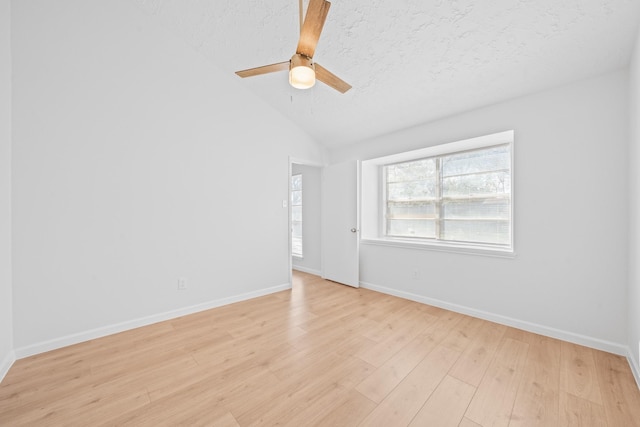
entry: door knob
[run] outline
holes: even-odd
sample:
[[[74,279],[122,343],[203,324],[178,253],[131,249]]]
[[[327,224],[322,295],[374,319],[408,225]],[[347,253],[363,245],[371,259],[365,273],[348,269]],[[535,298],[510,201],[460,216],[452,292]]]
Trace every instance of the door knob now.
[[[356,233],[357,231],[357,229],[355,228],[351,228],[351,230],[349,230],[353,233]]]

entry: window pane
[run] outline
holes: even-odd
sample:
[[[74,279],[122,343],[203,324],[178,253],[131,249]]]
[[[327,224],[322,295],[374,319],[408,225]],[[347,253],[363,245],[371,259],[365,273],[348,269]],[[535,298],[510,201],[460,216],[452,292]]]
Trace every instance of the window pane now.
[[[391,236],[402,237],[410,237],[435,238],[435,220],[424,220],[392,219],[387,221],[387,234]]]
[[[298,175],[294,175],[293,174],[291,183],[292,187],[292,190],[301,190],[302,188],[302,175],[300,174]]]
[[[292,206],[298,206],[302,205],[302,191],[292,191],[291,195],[292,199],[291,204],[292,202]]]
[[[302,252],[302,238],[294,237],[292,239],[292,253],[293,255],[302,257],[303,253]]]
[[[436,194],[436,183],[435,178],[431,180],[421,180],[402,182],[389,183],[387,187],[388,200],[424,200],[433,199]]]
[[[391,219],[435,219],[436,213],[435,202],[388,202],[387,218]]]
[[[302,222],[292,222],[292,255],[298,256],[302,257],[303,253]]]
[[[445,177],[475,173],[503,170],[510,170],[510,150],[509,146],[498,146],[489,148],[460,153],[448,155],[442,157],[442,175]]]
[[[443,178],[443,197],[464,197],[482,195],[509,194],[511,190],[510,185],[511,179],[509,171],[502,171],[498,172],[488,172],[477,174],[447,177]]]
[[[508,145],[443,156],[442,161],[442,218],[440,236],[442,240],[506,245],[510,244],[511,192],[510,149]]]
[[[443,204],[443,215],[445,219],[497,219],[510,220],[510,199],[479,199],[477,200],[464,200],[448,201]]]
[[[393,165],[389,165],[386,167],[387,175],[387,183],[402,182],[420,180],[435,179],[436,173],[436,160],[431,158],[432,159],[426,159]]]
[[[423,159],[418,161],[386,166],[387,200],[418,200],[433,199],[436,195],[437,176],[436,175],[436,159]]]
[[[291,243],[292,251],[292,255],[302,257],[303,255],[302,221],[302,174],[298,174],[291,177],[291,212],[292,238]]]
[[[292,206],[292,221],[301,222],[302,220],[302,206]]]
[[[300,222],[292,222],[292,235],[295,237],[301,238],[302,236],[302,223]]]
[[[443,239],[447,240],[467,242],[476,242],[505,245],[510,243],[509,220],[444,220],[441,229]]]

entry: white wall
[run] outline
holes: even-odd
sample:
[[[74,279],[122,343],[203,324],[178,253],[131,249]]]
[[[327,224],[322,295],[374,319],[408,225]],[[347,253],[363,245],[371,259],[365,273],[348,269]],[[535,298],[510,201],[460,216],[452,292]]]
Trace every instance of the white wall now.
[[[10,0],[0,0],[0,382],[14,361],[13,344],[12,293],[11,227],[11,56],[10,33]]]
[[[630,238],[629,263],[628,327],[629,332],[628,341],[631,353],[632,364],[636,380],[640,386],[640,271],[638,264],[640,259],[640,224],[638,218],[640,214],[640,174],[638,170],[640,166],[640,34],[639,32],[630,68],[630,79],[631,85],[630,96],[631,104],[630,125],[631,131],[629,164],[630,170],[630,189],[629,193],[630,209],[630,227],[629,234]]]
[[[127,1],[37,0],[13,4],[14,92],[13,126],[14,136],[13,190],[15,347],[19,357],[161,318],[193,306],[205,306],[288,286],[288,214],[282,203],[288,196],[289,156],[323,162],[321,148],[300,130],[243,89],[239,79],[232,72],[222,72]],[[177,291],[178,277],[187,277],[189,290]]]
[[[357,158],[362,160],[511,129],[515,130],[515,259],[496,258],[431,251],[364,245],[361,249],[361,279],[365,286],[444,306],[542,333],[616,352],[626,354],[627,334],[626,330],[628,189],[628,74],[625,70],[498,104],[367,141],[331,153],[331,163]],[[420,280],[412,280],[413,270],[419,270]]]
[[[320,214],[321,208],[321,168],[313,166],[297,164],[292,164],[292,174],[303,174],[303,258],[293,257],[293,267],[298,270],[307,272],[312,274],[321,275],[321,218]]]

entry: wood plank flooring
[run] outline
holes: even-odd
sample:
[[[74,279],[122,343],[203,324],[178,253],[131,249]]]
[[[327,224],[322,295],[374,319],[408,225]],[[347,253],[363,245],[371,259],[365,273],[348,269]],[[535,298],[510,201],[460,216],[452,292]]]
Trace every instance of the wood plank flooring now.
[[[228,426],[286,425],[295,426],[596,426],[623,427],[640,426],[640,393],[625,358],[364,289],[353,289],[295,271],[293,289],[72,346],[17,361],[0,386],[0,426],[162,426],[191,425]]]

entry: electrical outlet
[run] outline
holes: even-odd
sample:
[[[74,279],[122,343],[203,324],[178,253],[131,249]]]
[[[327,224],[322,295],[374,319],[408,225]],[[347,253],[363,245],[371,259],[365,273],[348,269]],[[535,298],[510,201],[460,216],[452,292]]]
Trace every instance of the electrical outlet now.
[[[178,290],[186,290],[187,288],[187,279],[183,277],[182,277],[178,279]]]

